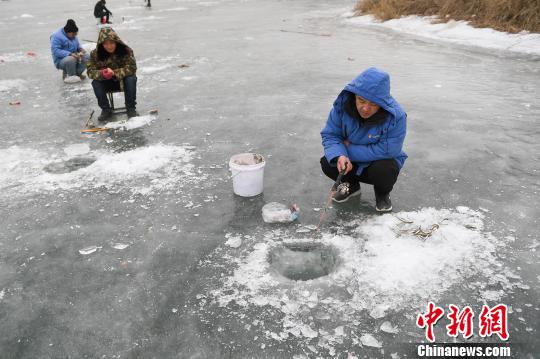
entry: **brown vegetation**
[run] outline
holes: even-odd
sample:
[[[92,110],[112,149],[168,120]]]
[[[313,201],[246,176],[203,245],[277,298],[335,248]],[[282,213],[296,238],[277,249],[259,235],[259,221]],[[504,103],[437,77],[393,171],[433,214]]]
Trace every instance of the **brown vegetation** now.
[[[498,30],[516,33],[525,30],[532,32],[540,32],[540,0],[360,0],[355,9],[356,14],[371,14],[382,21],[409,15],[415,15],[426,16],[437,15],[440,22],[452,19],[469,21],[475,27],[488,27]]]

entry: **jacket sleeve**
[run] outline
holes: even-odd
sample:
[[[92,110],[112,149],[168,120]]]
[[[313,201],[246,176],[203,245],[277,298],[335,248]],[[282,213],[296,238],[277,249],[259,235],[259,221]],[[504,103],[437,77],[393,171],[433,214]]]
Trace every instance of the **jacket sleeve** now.
[[[71,54],[71,52],[62,48],[62,40],[59,36],[55,36],[53,35],[51,39],[51,50],[55,58],[63,59]]]
[[[391,125],[386,134],[382,136],[378,142],[366,145],[352,144],[348,145],[348,151],[352,162],[369,162],[384,159],[396,158],[401,152],[406,133],[406,114],[397,119],[395,125]]]
[[[125,62],[122,67],[118,68],[114,70],[115,76],[118,80],[122,80],[125,77],[135,75],[137,68],[135,57],[132,51],[129,51],[129,53]]]
[[[96,56],[95,51],[97,50],[93,50],[90,55],[89,59],[86,66],[87,72],[88,77],[95,80],[104,80],[103,75],[102,77],[101,69],[98,68],[96,62]]]
[[[321,132],[322,142],[326,159],[330,162],[336,158],[343,155],[349,157],[347,149],[343,142],[345,140],[342,128],[342,117],[343,113],[342,106],[336,101],[333,106],[325,126]]]

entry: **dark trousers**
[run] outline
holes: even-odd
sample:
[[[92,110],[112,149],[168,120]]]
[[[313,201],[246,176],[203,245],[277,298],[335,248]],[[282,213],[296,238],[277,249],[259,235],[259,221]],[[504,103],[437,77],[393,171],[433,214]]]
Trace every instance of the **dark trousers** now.
[[[110,110],[111,108],[107,96],[107,92],[115,92],[121,90],[119,81],[113,80],[92,80],[92,86],[100,108],[104,110]],[[128,111],[136,109],[136,88],[137,78],[134,74],[133,76],[128,76],[123,79],[125,102],[125,106]]]
[[[399,168],[396,161],[392,159],[387,159],[383,160],[373,161],[368,167],[364,168],[360,176],[356,175],[356,173],[358,166],[353,163],[353,169],[348,174],[343,177],[342,182],[349,182],[354,187],[360,182],[370,184],[374,186],[374,190],[379,194],[383,195],[391,192],[399,174]],[[335,181],[339,174],[336,166],[332,166],[323,155],[320,161],[323,173],[330,178]]]

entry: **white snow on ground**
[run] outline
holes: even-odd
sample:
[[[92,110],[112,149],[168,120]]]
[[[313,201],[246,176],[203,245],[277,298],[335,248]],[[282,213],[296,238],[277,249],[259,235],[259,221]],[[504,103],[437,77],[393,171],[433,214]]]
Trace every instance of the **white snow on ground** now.
[[[172,67],[174,65],[168,64],[163,64],[165,65],[149,66],[145,66],[140,68],[139,71],[144,74],[151,74],[163,71],[167,69]]]
[[[50,164],[61,163],[74,158],[72,154],[84,150],[82,146],[69,146],[61,152],[52,150],[47,151],[13,146],[8,148],[0,149],[0,156],[3,160],[0,164],[0,189],[3,195],[30,194],[44,191],[93,189],[99,187],[114,188],[119,185],[133,193],[149,194],[156,191],[172,189],[193,177],[194,166],[190,163],[193,157],[192,146],[176,146],[157,144],[128,151],[116,153],[105,151],[94,151],[85,152],[85,158],[95,158],[95,161],[86,167],[66,173],[49,173],[45,171],[45,167]]]
[[[14,79],[10,80],[0,80],[0,92],[6,92],[11,90],[16,89],[20,91],[26,89],[26,81],[21,79]]]
[[[150,125],[153,121],[157,119],[157,116],[153,115],[142,115],[144,116],[139,116],[131,118],[127,120],[121,121],[110,122],[103,126],[104,128],[108,128],[122,130],[129,130],[138,128]]]
[[[340,259],[338,267],[327,276],[307,281],[291,281],[274,272],[268,262],[269,251],[285,242],[302,242],[307,240],[289,239],[290,234],[280,229],[268,232],[254,243],[246,239],[242,254],[234,253],[226,258],[237,267],[232,275],[224,279],[222,287],[212,291],[211,295],[219,306],[227,306],[231,301],[244,308],[270,306],[279,313],[276,317],[284,316],[281,322],[282,329],[280,333],[268,333],[268,338],[283,340],[290,336],[308,341],[313,338],[318,338],[318,346],[331,351],[334,343],[342,343],[340,332],[353,339],[353,343],[379,347],[379,338],[368,333],[358,333],[359,319],[362,313],[368,313],[372,318],[381,320],[393,312],[420,310],[430,300],[436,301],[453,286],[466,284],[481,293],[490,291],[489,284],[511,290],[513,286],[508,277],[520,279],[499,266],[495,254],[497,247],[504,245],[489,233],[484,232],[484,214],[465,207],[459,207],[454,210],[426,208],[418,211],[396,213],[343,223],[349,234],[323,234],[321,239],[314,239],[337,249]],[[425,232],[434,228],[431,237],[423,239],[412,233],[419,227]],[[471,278],[481,276],[489,285],[476,284]],[[399,331],[387,322],[385,331]],[[333,322],[345,328],[335,328]]]
[[[369,15],[354,17],[350,12],[343,15],[346,19],[346,23],[389,28],[401,32],[415,35],[427,38],[445,41],[465,45],[530,54],[540,55],[540,34],[534,33],[523,32],[515,34],[497,31],[490,28],[475,28],[464,21],[456,21],[452,20],[446,23],[431,23],[437,17],[431,17],[409,16],[398,19],[394,19],[382,22]]]
[[[21,51],[20,52],[10,53],[1,54],[0,57],[0,64],[2,63],[17,62],[30,62],[35,60],[36,56],[31,52],[26,53]]]

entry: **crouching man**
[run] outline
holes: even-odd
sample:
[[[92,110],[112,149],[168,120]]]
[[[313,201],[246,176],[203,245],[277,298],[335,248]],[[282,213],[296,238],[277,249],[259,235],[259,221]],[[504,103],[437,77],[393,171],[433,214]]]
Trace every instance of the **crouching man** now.
[[[64,27],[57,30],[50,36],[51,50],[53,61],[57,69],[62,70],[64,82],[69,83],[79,82],[85,78],[83,74],[88,60],[88,55],[85,50],[81,47],[77,37],[78,29],[74,20],[69,19]]]
[[[390,79],[387,73],[376,68],[369,68],[363,72],[344,88],[335,101],[325,126],[321,132],[325,156],[320,159],[322,170],[327,176],[336,181],[339,172],[344,172],[343,180],[332,199],[337,202],[345,202],[350,198],[360,194],[360,182],[373,185],[376,199],[376,211],[387,212],[392,210],[390,194],[407,157],[402,148],[406,133],[406,113],[399,104],[390,94]]]
[[[112,117],[113,113],[112,109],[107,97],[107,92],[122,91],[124,92],[126,110],[128,118],[138,116],[136,109],[136,86],[137,82],[136,71],[137,70],[136,61],[132,49],[126,45],[112,28],[102,28],[99,34],[96,48],[91,52],[87,67],[88,76],[93,79],[92,86],[100,108],[102,110],[98,120],[103,122],[108,120]]]

